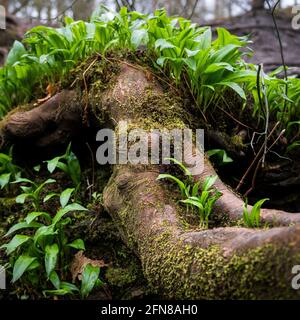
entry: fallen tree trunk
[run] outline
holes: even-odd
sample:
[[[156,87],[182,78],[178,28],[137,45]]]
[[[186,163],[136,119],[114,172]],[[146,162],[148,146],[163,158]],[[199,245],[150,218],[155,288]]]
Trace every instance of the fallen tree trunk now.
[[[232,227],[222,227],[205,230],[187,226],[183,222],[176,204],[163,184],[156,180],[161,169],[160,165],[114,165],[113,174],[104,192],[104,206],[116,223],[126,244],[140,257],[145,275],[152,289],[167,298],[209,299],[224,298],[299,298],[299,292],[291,289],[292,267],[300,262],[300,214],[291,214],[283,211],[263,209],[262,214],[263,221],[270,223],[269,229],[249,229],[236,226]],[[128,122],[130,128],[157,129],[164,127],[169,129],[187,127],[187,123],[182,119],[183,110],[179,100],[172,97],[172,93],[165,93],[153,74],[137,65],[131,67],[126,61],[119,65],[120,70],[107,88],[101,91],[98,86],[92,84],[89,89],[88,103],[90,108],[100,120],[99,128],[107,123],[116,129],[120,121],[124,120]],[[87,96],[75,90],[62,92],[44,104],[30,111],[19,111],[8,116],[2,123],[2,135],[4,141],[10,140],[17,144],[32,142],[37,147],[54,146],[66,140],[71,140],[83,125],[82,116],[86,107]],[[215,186],[223,194],[216,204],[214,215],[233,224],[242,218],[243,200],[219,179]],[[205,158],[204,172],[194,178],[203,182],[207,176],[216,175],[215,171],[209,161]],[[65,130],[66,134],[60,134],[61,130]],[[45,138],[50,131],[49,139]]]

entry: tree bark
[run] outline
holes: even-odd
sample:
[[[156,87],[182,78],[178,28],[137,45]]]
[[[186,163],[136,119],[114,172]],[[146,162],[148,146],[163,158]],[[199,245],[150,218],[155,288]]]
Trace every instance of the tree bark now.
[[[300,293],[292,289],[291,282],[293,276],[291,272],[293,265],[299,264],[300,250],[300,215],[274,210],[262,209],[262,222],[269,222],[269,228],[249,229],[238,226],[237,221],[241,219],[243,212],[243,200],[219,179],[215,186],[223,194],[216,204],[214,215],[225,222],[221,227],[206,230],[184,224],[178,205],[173,199],[165,184],[156,180],[162,169],[161,165],[114,165],[113,174],[103,193],[105,207],[116,223],[126,244],[140,257],[145,275],[152,290],[167,298],[186,299],[210,299],[297,298]],[[89,104],[99,118],[106,119],[116,129],[120,121],[124,120],[128,122],[130,128],[142,128],[149,131],[148,138],[155,144],[154,136],[150,133],[150,129],[159,128],[163,125],[171,128],[179,125],[188,126],[182,119],[182,105],[168,93],[164,91],[154,76],[139,66],[129,66],[127,61],[119,64],[120,70],[107,89],[90,88]],[[30,111],[20,111],[8,116],[1,125],[3,139],[12,141],[16,144],[21,144],[24,140],[29,141],[36,147],[54,146],[63,141],[71,140],[77,134],[82,123],[85,105],[82,93],[75,91],[63,91],[44,104]],[[203,182],[208,176],[217,174],[206,158],[204,172],[194,179]],[[166,108],[166,100],[169,104]]]

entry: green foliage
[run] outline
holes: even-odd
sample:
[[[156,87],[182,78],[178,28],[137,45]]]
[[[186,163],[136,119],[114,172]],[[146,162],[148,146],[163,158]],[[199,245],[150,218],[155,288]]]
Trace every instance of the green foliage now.
[[[226,90],[233,90],[246,104],[247,96],[253,95],[253,115],[259,121],[265,117],[260,101],[262,93],[257,86],[257,67],[247,63],[243,60],[243,55],[249,54],[247,37],[236,37],[223,28],[217,28],[217,38],[213,40],[211,27],[201,27],[183,18],[177,17],[169,17],[164,9],[158,10],[149,16],[136,12],[127,12],[127,8],[122,8],[118,13],[101,6],[93,13],[90,22],[74,21],[70,18],[66,18],[64,26],[60,28],[54,28],[42,26],[35,27],[27,33],[23,43],[16,41],[8,57],[5,67],[0,70],[0,117],[17,104],[27,102],[34,98],[34,88],[43,87],[48,83],[55,83],[64,76],[79,62],[95,53],[105,55],[108,50],[117,50],[124,49],[135,51],[141,45],[146,46],[149,53],[156,56],[155,68],[161,69],[177,83],[186,82],[202,112],[209,110],[218,103]],[[268,75],[261,73],[266,87],[266,93],[270,108],[270,115],[276,117],[287,126],[290,122],[299,121],[300,81],[296,78],[288,78],[288,97],[285,96],[285,81],[276,77],[283,69],[281,68]]]
[[[76,285],[64,281],[68,276],[69,264],[73,255],[71,250],[85,250],[85,245],[83,239],[77,239],[70,241],[65,230],[67,226],[71,224],[72,220],[68,214],[77,211],[86,211],[86,209],[77,203],[68,204],[71,191],[68,189],[61,194],[60,201],[65,205],[52,217],[49,213],[43,212],[32,212],[27,215],[24,220],[10,228],[4,238],[11,237],[13,238],[0,248],[6,250],[6,254],[10,256],[10,263],[13,269],[12,280],[13,283],[20,281],[24,284],[28,283],[43,289],[45,296],[52,295],[79,294],[85,299],[96,285],[101,285],[99,278],[100,268],[87,265],[84,270],[80,290]],[[48,289],[51,283],[54,289]]]
[[[174,176],[170,174],[160,174],[157,179],[157,180],[168,179],[174,181],[178,186],[181,192],[181,196],[184,198],[189,198],[191,191],[193,196],[194,195],[196,194],[199,186],[199,184],[195,184],[192,188],[192,177],[191,173],[182,163],[175,159],[171,158],[167,158],[164,160],[167,160],[176,164],[183,172],[186,176],[187,177],[187,181],[185,182]]]
[[[22,169],[13,163],[12,152],[12,148],[11,148],[8,154],[0,153],[0,186],[2,190],[4,189],[8,189],[10,185],[11,182],[21,177],[21,173]]]
[[[278,121],[281,121],[288,131],[288,135],[292,133],[290,129],[291,125],[296,125],[299,120],[300,114],[300,83],[299,79],[290,77],[287,81],[288,87],[288,97],[285,93],[286,87],[286,81],[275,76],[283,70],[282,66],[268,75],[262,71],[260,75],[260,80],[264,83],[265,89],[266,99],[268,102],[270,117]],[[257,81],[253,78],[249,78],[247,82],[247,91],[251,92],[254,100],[253,109],[253,117],[257,117],[258,121],[265,118],[265,111],[262,109],[260,101],[264,101],[265,97],[261,89],[260,96],[257,87]],[[257,68],[255,68],[255,69],[257,73]]]
[[[40,209],[41,194],[44,190],[47,185],[57,182],[53,179],[49,179],[46,181],[40,184],[25,178],[19,178],[13,183],[16,184],[27,184],[27,186],[22,185],[20,188],[24,192],[16,197],[16,202],[19,204],[24,204],[26,200],[30,200],[34,209],[35,210],[39,211]]]
[[[247,201],[245,202],[243,210],[243,221],[245,225],[246,226],[250,228],[256,228],[260,227],[260,222],[261,216],[260,218],[261,212],[261,208],[264,203],[265,202],[269,200],[270,199],[262,199],[255,204],[250,213],[247,207],[248,206]]]
[[[64,208],[68,203],[71,197],[75,190],[74,188],[68,188],[61,193],[62,194],[52,193],[48,194],[44,199],[44,203],[46,203],[48,201],[53,198],[58,197],[60,202],[61,207]]]
[[[200,222],[200,226],[203,227],[207,227],[209,222],[209,218],[212,212],[213,207],[216,202],[222,195],[222,193],[216,191],[213,187],[213,186],[216,181],[218,177],[216,176],[214,177],[207,177],[205,181],[202,186],[200,195],[195,196],[191,196],[187,199],[185,200],[181,200],[182,203],[196,207],[198,210]]]
[[[71,150],[71,145],[70,143],[68,147],[65,154],[48,161],[46,161],[48,170],[51,174],[58,168],[67,174],[72,180],[76,190],[79,188],[81,180],[81,169],[79,161],[76,156]]]
[[[94,266],[87,264],[82,275],[82,279],[80,291],[80,294],[82,298],[86,298],[96,285],[98,286],[103,284],[99,278],[100,271],[100,267]]]
[[[211,157],[217,159],[217,163],[220,165],[225,165],[234,161],[228,156],[226,151],[222,149],[213,149],[215,150],[211,150],[207,151],[207,155],[211,158]]]
[[[168,17],[165,10],[156,10],[153,15],[144,15],[137,12],[129,12],[124,8],[118,13],[101,6],[92,15],[90,22],[74,21],[70,18],[65,18],[65,26],[57,29],[43,26],[35,27],[27,33],[24,44],[16,41],[10,53],[5,67],[0,70],[0,114],[3,114],[13,106],[31,99],[33,87],[44,81],[55,82],[70,71],[78,62],[95,53],[105,54],[109,49],[124,49],[135,50],[141,45],[147,46],[148,50],[157,56],[157,62],[156,67],[162,67],[178,84],[182,79],[182,74],[187,74],[191,88],[197,99],[199,107],[205,110],[221,96],[228,88],[236,92],[242,99],[246,100],[245,87],[249,87],[249,91],[257,95],[255,86],[256,72],[255,67],[245,63],[242,57],[244,53],[240,49],[246,46],[249,42],[247,38],[234,36],[223,28],[217,28],[217,39],[213,41],[211,27],[200,27],[184,18],[174,17]],[[298,90],[291,89],[289,98],[299,105],[299,80],[290,79],[291,85]],[[271,86],[281,90],[283,82],[273,75]]]
[[[201,187],[200,182],[194,183],[192,175],[190,171],[180,162],[175,159],[166,159],[171,161],[177,165],[183,172],[186,176],[186,181],[183,181],[177,177],[173,175],[169,174],[160,174],[157,179],[158,180],[168,179],[176,183],[180,189],[183,200],[180,200],[180,202],[187,205],[187,208],[191,208],[195,207],[198,209],[198,213],[201,227],[208,227],[209,218],[212,212],[213,207],[216,201],[220,198],[222,194],[216,191],[213,187],[217,179],[217,176],[213,177],[208,177],[205,181]]]

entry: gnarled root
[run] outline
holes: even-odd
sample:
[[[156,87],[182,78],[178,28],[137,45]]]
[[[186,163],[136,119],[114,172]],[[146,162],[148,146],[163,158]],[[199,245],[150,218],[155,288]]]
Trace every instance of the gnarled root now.
[[[118,225],[124,240],[138,255],[142,262],[144,272],[152,288],[167,298],[295,298],[300,294],[291,288],[292,267],[300,262],[300,215],[274,210],[262,209],[262,220],[269,223],[272,228],[266,229],[248,229],[240,227],[223,227],[207,230],[192,228],[188,229],[179,216],[176,203],[171,200],[164,185],[156,180],[161,169],[159,165],[153,166],[114,165],[113,174],[104,192],[104,205]],[[164,121],[175,124],[182,123],[179,113],[174,112],[172,119],[169,115],[170,110],[176,110],[175,101],[166,112],[161,104],[165,94],[156,80],[139,67],[130,67],[126,63],[121,65],[121,70],[113,86],[101,94],[98,112],[105,112],[109,121],[117,126],[120,120],[125,120],[130,124],[130,128],[144,128],[148,129],[161,127],[157,114],[163,113]],[[72,113],[72,108],[64,108],[61,117],[56,118],[49,110],[49,104],[56,106],[62,105],[61,101],[65,101],[67,105],[78,106],[75,102],[71,104],[67,101],[79,101],[74,93],[62,92],[44,105],[25,113],[17,113],[8,118],[3,128],[4,136],[16,141],[21,141],[24,136],[35,141],[36,145],[51,143],[61,138],[59,131],[81,122],[81,112]],[[217,202],[214,215],[228,218],[231,222],[241,219],[243,210],[243,200],[218,179],[215,187],[224,194]],[[216,175],[215,171],[207,159],[205,159],[204,172],[194,179],[204,181],[207,176]],[[157,104],[151,107],[149,115],[145,117],[145,109],[140,101],[149,101],[154,98]],[[64,139],[70,139],[78,133],[70,129]],[[51,135],[47,129],[54,119],[55,131]]]

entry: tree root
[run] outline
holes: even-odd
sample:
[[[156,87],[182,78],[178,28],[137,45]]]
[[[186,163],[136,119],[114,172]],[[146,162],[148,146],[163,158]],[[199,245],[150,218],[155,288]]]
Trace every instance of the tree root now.
[[[285,211],[262,209],[262,221],[268,223],[270,228],[260,229],[250,229],[239,227],[223,227],[205,230],[186,226],[178,212],[178,206],[170,197],[163,183],[156,181],[162,166],[122,165],[114,165],[113,174],[103,194],[105,208],[116,222],[125,243],[137,253],[141,260],[144,272],[152,289],[167,298],[209,299],[214,298],[297,298],[300,293],[291,288],[292,266],[300,263],[300,214],[292,214]],[[100,94],[100,101],[89,101],[96,113],[104,113],[116,128],[120,120],[125,120],[130,124],[130,128],[143,128],[148,129],[160,127],[160,113],[164,115],[164,121],[169,121],[170,125],[182,123],[182,119],[176,112],[172,115],[168,113],[175,106],[175,102],[165,111],[163,104],[165,94],[159,84],[140,68],[133,68],[125,64],[121,64],[120,73],[112,86]],[[7,117],[2,126],[3,138],[19,143],[24,139],[33,141],[37,147],[59,143],[71,139],[78,134],[78,126],[82,121],[82,109],[85,104],[79,104],[80,99],[77,92],[64,91],[39,107],[27,112],[17,112]],[[214,215],[234,223],[242,218],[243,200],[219,179],[215,186],[223,195],[216,203]],[[202,181],[217,173],[206,158],[203,173],[194,179]],[[149,103],[154,96],[157,105],[149,105],[150,112],[146,118],[142,101]]]

